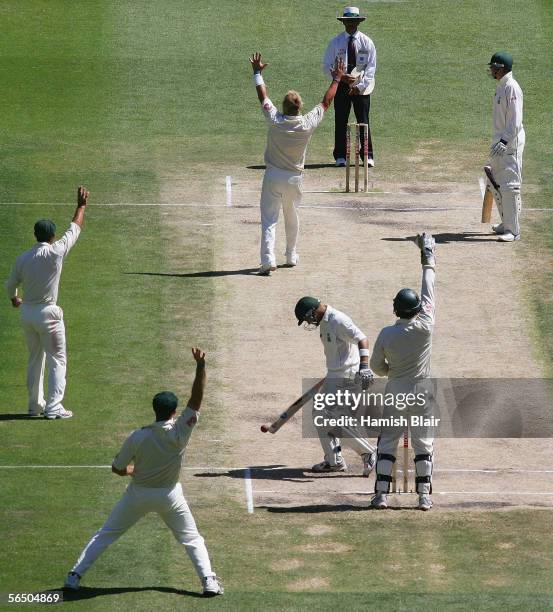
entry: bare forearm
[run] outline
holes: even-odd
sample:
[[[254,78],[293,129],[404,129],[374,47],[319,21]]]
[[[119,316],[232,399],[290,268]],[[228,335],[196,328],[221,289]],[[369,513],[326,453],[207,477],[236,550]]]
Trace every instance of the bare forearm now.
[[[322,105],[325,110],[329,108],[336,94],[339,82],[340,81],[334,78],[331,84],[325,94],[322,101]]]
[[[206,383],[206,378],[205,363],[198,363],[196,367],[196,373],[194,381],[192,386],[191,397],[189,403],[189,407],[195,410],[199,410],[202,402],[204,391]]]
[[[75,213],[73,217],[72,222],[82,227],[84,223],[85,212],[86,206],[77,206]]]
[[[257,95],[260,102],[261,104],[268,97],[267,95],[267,91],[266,87],[263,83],[262,85],[257,85],[256,88]]]

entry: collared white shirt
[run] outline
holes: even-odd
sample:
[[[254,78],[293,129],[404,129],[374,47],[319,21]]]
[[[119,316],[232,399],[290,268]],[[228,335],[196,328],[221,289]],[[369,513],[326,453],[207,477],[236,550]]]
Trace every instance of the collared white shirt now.
[[[356,67],[360,70],[364,70],[364,76],[359,83],[359,89],[365,89],[375,77],[376,65],[376,49],[372,40],[365,34],[357,30],[354,34],[354,45],[356,52]],[[335,67],[338,61],[342,59],[346,67],[348,63],[347,59],[348,44],[350,35],[344,31],[331,40],[325,52],[323,63],[323,68],[325,73],[331,76],[331,72]]]
[[[523,129],[523,93],[518,83],[513,77],[512,72],[509,72],[500,79],[497,85],[494,98],[493,117],[493,143],[503,140],[512,146],[516,146],[516,142],[513,142],[520,134]]]
[[[370,361],[370,367],[378,376],[386,376],[390,379],[405,378],[412,379],[430,377],[430,371],[432,336],[435,320],[435,272],[432,267],[424,266],[421,294],[422,309],[418,315],[411,319],[398,319],[395,324],[382,329],[375,343]]]
[[[118,470],[123,470],[133,461],[134,469],[132,480],[134,485],[153,488],[171,488],[178,482],[185,449],[193,429],[199,418],[199,412],[187,406],[178,418],[165,421],[158,421],[132,432],[123,444],[121,449],[114,459],[113,464]]]
[[[47,243],[38,243],[18,257],[9,278],[6,283],[6,288],[10,299],[15,296],[17,287],[22,286],[23,290],[23,300],[25,304],[56,304],[63,261],[78,239],[81,229],[79,225],[72,222],[62,238],[51,244]]]
[[[366,338],[365,334],[358,328],[349,316],[327,305],[325,313],[319,325],[320,338],[324,348],[328,373],[332,377],[336,377],[342,374],[347,374],[349,369],[358,368],[360,360],[358,343]]]
[[[296,174],[302,174],[304,168],[306,152],[312,133],[322,120],[324,116],[324,109],[322,105],[318,105],[305,115],[289,116],[279,112],[270,99],[266,98],[262,104],[262,111],[269,125],[265,155],[265,161],[267,169],[274,168]]]

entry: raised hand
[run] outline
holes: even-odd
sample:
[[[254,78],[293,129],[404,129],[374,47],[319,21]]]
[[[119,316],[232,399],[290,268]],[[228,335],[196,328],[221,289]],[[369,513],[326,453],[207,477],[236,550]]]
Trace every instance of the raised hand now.
[[[261,60],[261,53],[257,52],[255,52],[249,59],[250,62],[252,66],[254,73],[257,72],[262,72],[264,69],[268,64],[268,62],[264,64]]]
[[[203,365],[205,364],[205,352],[201,350],[201,349],[197,347],[193,347],[192,349],[192,353],[195,360],[198,364]]]
[[[332,77],[337,80],[341,80],[345,73],[345,65],[343,59],[339,59],[335,64],[334,68],[331,72]]]
[[[77,203],[78,207],[82,207],[87,205],[87,201],[89,196],[89,191],[84,187],[79,185],[78,190],[77,198],[78,202]]]

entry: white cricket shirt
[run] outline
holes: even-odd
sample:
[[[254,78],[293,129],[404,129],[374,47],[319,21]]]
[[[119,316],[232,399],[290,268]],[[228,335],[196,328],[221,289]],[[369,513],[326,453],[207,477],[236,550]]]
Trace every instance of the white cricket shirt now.
[[[435,319],[435,272],[432,267],[424,266],[421,293],[422,309],[418,315],[411,319],[398,319],[395,324],[382,329],[375,343],[370,361],[370,367],[378,376],[386,376],[390,379],[399,378],[424,378],[429,377],[432,345],[432,335]]]
[[[322,104],[318,105],[305,115],[292,116],[284,115],[278,111],[270,99],[266,98],[262,104],[262,111],[269,125],[265,155],[265,162],[268,169],[274,168],[296,174],[302,174],[304,167],[307,147],[312,134],[324,117],[324,110]]]
[[[132,432],[123,444],[121,449],[114,459],[113,464],[118,470],[124,470],[132,461],[134,464],[134,473],[132,479],[134,485],[153,488],[171,488],[178,482],[185,449],[193,429],[199,418],[199,412],[187,406],[178,418],[165,421],[159,421]]]
[[[497,86],[494,99],[493,118],[493,143],[503,140],[512,146],[516,146],[516,142],[513,142],[520,134],[523,130],[523,93],[518,83],[513,77],[512,72],[509,72],[500,79]]]
[[[319,325],[320,338],[324,348],[328,375],[334,378],[349,374],[347,370],[358,368],[360,360],[358,347],[358,343],[366,338],[365,334],[361,331],[347,315],[327,305],[325,313]]]
[[[6,288],[10,299],[15,296],[17,287],[22,286],[23,292],[23,300],[25,304],[56,304],[63,261],[78,239],[81,230],[80,226],[72,222],[62,238],[51,244],[47,243],[38,243],[18,257],[9,278],[6,283]]]
[[[359,83],[359,89],[365,89],[375,77],[376,65],[376,49],[372,40],[367,35],[357,30],[354,35],[354,45],[356,53],[356,68],[364,71],[363,79]],[[348,63],[347,55],[349,39],[350,35],[344,31],[331,40],[324,54],[323,65],[324,72],[332,78],[331,72],[335,67],[338,61],[342,59],[346,67]]]

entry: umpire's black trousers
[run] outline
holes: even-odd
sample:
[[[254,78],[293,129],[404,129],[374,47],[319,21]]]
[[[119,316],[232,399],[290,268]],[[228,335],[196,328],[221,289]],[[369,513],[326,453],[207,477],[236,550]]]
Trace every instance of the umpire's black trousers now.
[[[352,103],[357,123],[365,123],[369,125],[368,134],[368,149],[369,157],[374,158],[372,141],[369,121],[370,99],[370,95],[362,96],[358,95],[352,96],[347,95],[350,87],[340,82],[334,99],[335,121],[335,145],[333,153],[334,159],[342,158],[346,158],[346,131]],[[363,157],[364,130],[362,130],[360,135],[361,141],[361,154]],[[352,131],[352,139],[355,135]]]

